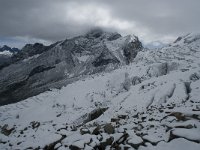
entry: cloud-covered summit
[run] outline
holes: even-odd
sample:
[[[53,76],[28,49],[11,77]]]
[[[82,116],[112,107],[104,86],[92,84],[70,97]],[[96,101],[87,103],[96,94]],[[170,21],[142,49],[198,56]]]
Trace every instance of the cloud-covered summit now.
[[[0,0],[0,17],[1,21],[0,26],[0,44],[7,44],[8,40],[3,43],[2,39],[8,38],[9,39],[15,39],[17,44],[18,41],[22,43],[34,42],[38,40],[44,43],[49,43],[68,37],[72,37],[86,32],[93,27],[99,27],[111,30],[116,31],[123,35],[128,34],[136,34],[146,43],[153,41],[157,41],[168,42],[174,40],[177,36],[191,32],[199,32],[200,28],[200,21],[198,18],[198,14],[200,14],[200,0],[170,0],[166,1],[160,0],[150,0],[152,1],[144,0],[90,0],[37,0],[19,0],[15,1],[11,0]]]

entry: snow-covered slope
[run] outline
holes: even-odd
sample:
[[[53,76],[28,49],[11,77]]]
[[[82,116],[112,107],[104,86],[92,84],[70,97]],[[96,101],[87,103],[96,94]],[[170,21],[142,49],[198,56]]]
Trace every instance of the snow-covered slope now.
[[[175,149],[180,150],[187,149],[200,150],[200,39],[198,35],[188,35],[170,46],[161,49],[140,51],[132,63],[111,72],[95,74],[72,83],[60,89],[54,89],[17,103],[0,107],[0,120],[1,124],[0,145],[0,149],[56,149],[60,150],[65,149],[118,149],[161,150],[159,149],[168,150]],[[109,43],[108,47],[115,47],[115,43]],[[184,39],[188,39],[184,44]]]

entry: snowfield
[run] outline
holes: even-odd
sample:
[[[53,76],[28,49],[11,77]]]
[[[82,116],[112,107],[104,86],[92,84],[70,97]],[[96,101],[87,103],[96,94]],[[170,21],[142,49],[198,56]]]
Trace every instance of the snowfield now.
[[[194,35],[190,34],[182,38],[169,46],[160,49],[152,50],[144,50],[138,53],[134,61],[129,65],[122,66],[115,70],[110,72],[96,74],[82,79],[66,86],[60,89],[53,89],[51,90],[17,103],[3,106],[0,107],[0,126],[1,130],[0,137],[0,149],[44,149],[48,150],[53,149],[61,150],[66,149],[84,149],[88,150],[97,149],[127,149],[150,150],[189,150],[200,150],[200,35]],[[87,58],[80,57],[80,61],[86,61]]]

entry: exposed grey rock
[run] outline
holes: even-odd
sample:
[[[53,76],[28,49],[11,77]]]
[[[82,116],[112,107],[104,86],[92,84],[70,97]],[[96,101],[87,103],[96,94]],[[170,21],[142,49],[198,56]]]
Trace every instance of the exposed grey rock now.
[[[1,51],[0,58],[0,70],[5,67],[11,64],[12,62],[12,55],[18,53],[20,50],[17,48],[12,48],[6,45],[2,46],[4,47],[0,47],[0,53]],[[6,54],[5,52],[9,52],[11,54]]]
[[[7,51],[11,52],[12,53],[16,53],[20,50],[17,48],[12,48],[6,45],[2,46],[4,47],[0,47],[0,52]]]
[[[189,78],[191,79],[189,80],[196,81],[200,79],[200,76],[196,73],[192,74],[191,74]]]
[[[69,148],[71,150],[81,150],[81,148],[79,148],[79,147],[74,145],[70,145]]]
[[[100,134],[100,130],[101,128],[98,124],[97,127],[93,130],[92,134],[96,135]]]
[[[129,90],[131,86],[131,79],[129,78],[129,74],[127,73],[125,73],[125,80],[123,84],[123,88],[127,91],[129,91]]]
[[[141,78],[137,76],[134,76],[132,79],[132,85],[136,85],[140,83],[141,83]]]
[[[153,76],[157,77],[159,76],[166,75],[168,72],[168,64],[166,63],[159,63],[157,64],[156,64],[150,67],[147,73],[150,77],[155,77]]]
[[[27,44],[17,53],[12,56],[12,62],[14,62],[22,60],[35,55],[40,54],[46,51],[48,51],[51,47],[55,46],[56,43],[49,46],[44,46],[44,45],[40,43],[37,43],[33,44]]]
[[[114,138],[112,137],[110,137],[105,140],[103,141],[105,142],[101,142],[98,146],[94,147],[94,149],[98,149],[102,150],[107,149],[105,148],[109,145],[113,145],[112,144],[114,140]]]
[[[86,128],[81,128],[80,131],[81,135],[88,134],[90,134],[90,130]]]
[[[1,133],[7,136],[9,136],[15,128],[13,127],[14,128],[9,128],[8,124],[5,124],[1,129]]]
[[[0,55],[0,70],[5,67],[9,65],[11,62],[11,57],[7,55]]]
[[[112,134],[116,131],[115,130],[112,124],[109,123],[104,126],[104,131],[109,134]]]
[[[116,40],[117,39],[121,37],[121,35],[117,33],[113,33],[108,39],[110,41]]]
[[[96,109],[89,113],[88,118],[83,122],[86,123],[95,119],[96,119],[104,113],[108,108],[99,108],[97,109]]]
[[[136,56],[138,52],[139,51],[143,48],[142,44],[139,40],[138,37],[135,36],[133,41],[132,39],[131,42],[130,42],[124,46],[123,50],[124,52],[124,56],[126,56],[126,61],[127,61],[126,63],[128,64],[133,61],[133,60]]]

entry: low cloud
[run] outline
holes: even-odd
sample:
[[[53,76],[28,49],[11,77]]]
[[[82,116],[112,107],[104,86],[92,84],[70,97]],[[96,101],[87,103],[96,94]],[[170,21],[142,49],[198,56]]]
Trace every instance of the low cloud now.
[[[173,41],[177,36],[185,34],[189,32],[199,32],[200,28],[200,21],[198,18],[198,14],[200,14],[200,0],[170,0],[166,1],[158,0],[150,0],[152,1],[144,0],[101,0],[53,0],[33,0],[29,1],[25,0],[19,0],[15,1],[11,0],[0,0],[0,16],[1,20],[0,27],[0,44],[6,41],[4,39],[15,39],[24,44],[27,43],[37,41],[45,43],[49,43],[82,34],[94,27],[101,27],[107,30],[116,31],[123,35],[130,34],[134,34],[140,37],[144,43],[149,43],[155,41],[159,41],[166,43]]]

